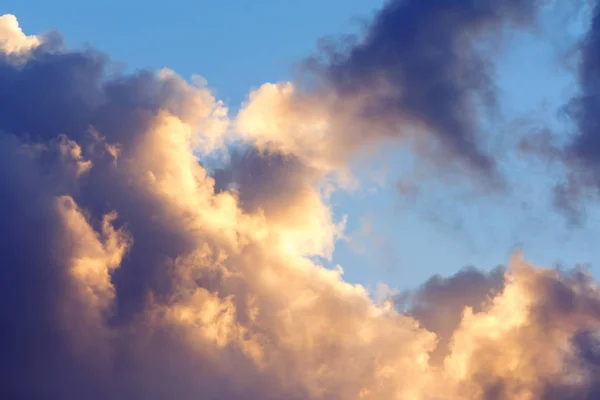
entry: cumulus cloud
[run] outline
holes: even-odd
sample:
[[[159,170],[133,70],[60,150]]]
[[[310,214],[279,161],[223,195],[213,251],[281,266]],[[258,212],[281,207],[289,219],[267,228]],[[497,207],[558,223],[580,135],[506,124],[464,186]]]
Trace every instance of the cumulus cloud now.
[[[499,37],[505,27],[526,27],[534,25],[542,2],[536,0],[456,1],[451,2],[434,0],[418,1],[396,0],[387,2],[368,25],[363,36],[343,40],[339,45],[329,41],[321,53],[308,61],[310,89],[296,87],[290,84],[268,84],[251,94],[248,105],[240,115],[240,130],[255,138],[261,146],[267,145],[300,155],[321,166],[332,167],[346,161],[349,155],[389,141],[412,145],[423,158],[445,170],[458,165],[461,171],[494,187],[502,184],[502,177],[496,168],[494,156],[486,148],[486,137],[480,131],[479,122],[482,109],[497,110],[492,58],[489,53],[498,54]],[[491,41],[495,51],[489,50]]]
[[[289,113],[303,115],[302,100],[297,107],[270,108],[271,102],[290,95],[290,86],[265,86],[235,121],[249,150],[232,156],[231,163],[210,174],[197,157],[221,147],[230,127],[225,108],[204,85],[191,85],[170,71],[115,74],[107,57],[93,50],[72,51],[55,42],[51,50],[40,45],[15,64],[8,56],[24,36],[10,36],[0,59],[0,218],[3,228],[0,243],[0,398],[13,399],[341,399],[551,399],[559,393],[565,398],[592,399],[598,388],[596,337],[600,315],[600,293],[597,283],[583,270],[566,272],[536,267],[515,256],[507,269],[485,274],[470,269],[450,278],[434,278],[410,296],[410,313],[398,312],[388,303],[376,305],[363,287],[343,282],[341,267],[327,270],[312,256],[328,256],[342,228],[330,209],[322,181],[323,173],[344,164],[345,155],[327,148],[328,133],[318,129],[332,122],[311,108],[305,121],[287,118]],[[323,135],[324,147],[303,142],[309,132]],[[444,359],[431,359],[444,342]],[[0,23],[20,32],[10,17]]]
[[[262,151],[252,146],[232,153],[228,164],[212,174],[214,178],[217,191],[226,189],[235,194],[242,209],[247,212],[262,214],[271,228],[276,229],[285,237],[290,237],[290,251],[299,251],[303,254],[310,254],[330,258],[334,247],[334,240],[343,235],[344,219],[334,221],[333,210],[322,200],[327,194],[327,186],[320,183],[323,177],[322,172],[305,164],[296,156],[275,151]]]
[[[427,330],[435,333],[438,339],[436,350],[431,355],[431,362],[441,362],[447,355],[449,350],[448,346],[455,330],[459,325],[462,319],[462,314],[465,308],[469,307],[476,312],[481,312],[487,301],[503,291],[506,271],[504,267],[498,267],[488,273],[472,268],[466,268],[447,278],[437,275],[430,278],[418,290],[404,292],[395,296],[394,301],[399,309],[412,316]]]
[[[0,50],[9,55],[18,55],[29,52],[40,45],[41,41],[37,36],[27,36],[21,29],[15,16],[10,14],[6,14],[1,16],[0,17]]]

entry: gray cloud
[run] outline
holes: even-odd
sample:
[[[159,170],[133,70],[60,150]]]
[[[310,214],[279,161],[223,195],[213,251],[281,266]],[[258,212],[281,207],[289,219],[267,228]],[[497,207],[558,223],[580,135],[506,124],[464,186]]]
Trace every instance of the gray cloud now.
[[[398,0],[387,2],[368,26],[364,36],[340,47],[330,46],[308,64],[320,74],[320,83],[331,85],[341,98],[366,97],[358,118],[368,119],[373,125],[388,124],[383,131],[388,136],[407,136],[411,126],[424,126],[440,143],[446,158],[459,161],[478,173],[498,179],[494,156],[484,149],[485,134],[480,131],[478,104],[494,110],[496,101],[493,64],[489,53],[497,54],[498,38],[504,27],[525,27],[533,25],[542,2],[530,0],[475,1],[468,0],[451,2],[434,0],[419,1]],[[481,46],[495,36],[494,50]],[[363,134],[372,140],[375,130]]]
[[[450,350],[448,346],[455,330],[460,324],[465,307],[470,307],[476,312],[480,312],[487,301],[503,291],[504,285],[505,267],[497,267],[488,273],[472,268],[466,268],[447,278],[437,275],[430,278],[417,290],[410,292],[404,292],[397,296],[396,301],[401,310],[412,316],[426,329],[436,333],[439,340],[437,348],[432,354],[432,362],[441,363]]]
[[[598,106],[600,102],[599,82],[600,50],[600,6],[597,1],[588,2],[591,13],[590,27],[578,45],[575,53],[578,57],[577,74],[579,85],[579,94],[571,99],[565,107],[565,111],[575,125],[576,130],[573,140],[563,149],[562,158],[568,169],[568,173],[566,179],[558,184],[555,190],[555,202],[559,209],[565,212],[573,222],[581,222],[586,211],[583,202],[590,199],[598,199],[600,184],[600,142],[598,134],[599,121],[598,116]]]

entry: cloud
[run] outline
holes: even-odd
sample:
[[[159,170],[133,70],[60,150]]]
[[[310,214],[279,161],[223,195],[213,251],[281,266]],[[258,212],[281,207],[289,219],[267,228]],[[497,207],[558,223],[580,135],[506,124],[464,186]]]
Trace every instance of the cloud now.
[[[412,295],[412,313],[400,313],[388,304],[376,305],[362,286],[344,282],[341,267],[328,269],[315,262],[313,255],[327,256],[342,229],[332,214],[322,179],[345,162],[346,153],[304,142],[303,133],[321,127],[319,108],[270,108],[271,103],[289,105],[290,86],[266,85],[235,121],[247,152],[233,153],[229,164],[210,174],[197,158],[220,148],[230,135],[227,111],[205,86],[189,84],[171,71],[116,74],[108,57],[93,50],[68,50],[57,41],[31,50],[18,62],[0,57],[0,217],[2,221],[0,287],[0,399],[292,399],[544,399],[558,393],[581,399],[593,398],[598,386],[594,336],[600,320],[600,297],[597,283],[583,270],[564,272],[534,266],[515,256],[508,268],[487,274],[468,269],[451,278],[433,278]],[[444,342],[446,358],[429,361]],[[496,294],[482,302],[491,289]]]
[[[324,171],[348,174],[348,164],[354,157],[376,154],[384,146],[405,146],[418,154],[417,160],[421,168],[434,168],[437,178],[453,173],[485,190],[503,189],[506,183],[496,164],[494,150],[488,148],[490,138],[479,124],[483,111],[498,113],[494,76],[493,57],[498,55],[504,28],[526,28],[535,26],[538,12],[544,5],[538,0],[465,1],[388,1],[367,25],[364,34],[338,41],[327,39],[318,54],[305,61],[302,76],[297,82],[268,83],[252,92],[236,119],[236,128],[241,138],[253,141],[258,147],[295,155],[308,165]]]
[[[319,81],[331,86],[340,102],[352,101],[360,103],[354,110],[354,118],[366,120],[376,128],[364,133],[361,141],[378,140],[380,135],[392,138],[411,137],[411,129],[417,127],[418,140],[435,140],[445,160],[460,162],[489,178],[497,174],[493,155],[487,153],[484,147],[485,138],[478,124],[478,104],[493,108],[496,101],[493,68],[488,48],[490,35],[498,36],[502,28],[533,25],[541,2],[526,0],[476,1],[470,0],[451,2],[433,0],[421,1],[398,1],[388,2],[376,15],[363,36],[341,46],[326,46],[319,59],[313,65],[320,77]]]
[[[213,174],[217,190],[228,190],[235,193],[241,208],[246,212],[253,214],[259,213],[264,217],[270,228],[278,230],[283,237],[288,237],[292,245],[289,250],[297,252],[331,258],[334,246],[334,240],[342,235],[344,224],[343,218],[335,223],[332,208],[323,202],[327,187],[321,183],[323,173],[305,164],[296,156],[274,151],[262,151],[255,147],[251,146],[232,153],[228,164],[223,168],[216,170]]]
[[[439,341],[436,349],[431,358],[431,362],[441,362],[448,354],[449,350],[448,346],[454,332],[461,322],[463,310],[468,307],[479,313],[489,300],[504,289],[505,268],[498,267],[488,273],[472,268],[466,268],[447,278],[437,275],[430,278],[418,290],[401,293],[395,296],[394,300],[397,306],[413,317],[426,329],[435,333]]]
[[[9,55],[21,55],[34,49],[40,45],[41,41],[37,36],[29,36],[25,35],[19,26],[17,19],[14,15],[8,14],[0,16],[0,50]]]
[[[577,46],[578,54],[577,74],[579,86],[579,92],[575,97],[571,98],[565,108],[566,113],[571,119],[575,128],[575,134],[569,144],[563,148],[562,158],[568,170],[566,179],[558,184],[555,190],[556,203],[559,208],[567,213],[573,221],[581,221],[584,211],[581,201],[597,198],[600,185],[600,143],[597,132],[599,124],[598,113],[598,107],[600,96],[598,67],[600,66],[600,5],[596,2],[589,2],[589,9],[591,16],[589,28]]]
[[[589,391],[596,383],[593,369],[571,361],[578,356],[572,342],[582,330],[597,330],[598,312],[597,285],[586,272],[576,270],[563,275],[559,271],[536,269],[517,258],[513,260],[502,294],[493,299],[490,307],[483,313],[476,314],[469,309],[465,310],[460,326],[454,334],[451,344],[451,354],[445,361],[445,367],[462,377],[469,377],[470,382],[475,383],[474,389],[464,388],[470,397],[477,393],[484,398],[548,398],[552,395],[549,389],[553,386],[571,387],[578,398],[589,398]]]

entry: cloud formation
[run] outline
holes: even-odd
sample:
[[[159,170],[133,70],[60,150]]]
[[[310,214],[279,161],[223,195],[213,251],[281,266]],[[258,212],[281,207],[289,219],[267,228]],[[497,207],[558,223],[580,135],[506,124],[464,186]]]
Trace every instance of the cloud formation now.
[[[360,111],[372,120],[382,119],[391,122],[389,135],[402,135],[402,123],[421,124],[440,141],[449,155],[464,160],[469,166],[488,174],[494,174],[494,161],[480,145],[479,129],[475,99],[492,106],[495,101],[493,68],[486,54],[476,49],[477,41],[485,39],[486,34],[498,34],[498,30],[506,24],[525,25],[533,22],[537,8],[537,1],[525,0],[477,1],[468,0],[451,2],[434,0],[421,1],[390,1],[377,15],[360,42],[345,49],[328,54],[328,62],[323,73],[341,97],[355,96],[359,93],[370,92],[369,100]]]
[[[504,177],[497,167],[493,149],[489,149],[489,137],[481,130],[480,121],[484,112],[491,116],[498,111],[494,78],[494,57],[498,56],[502,37],[507,28],[528,28],[536,26],[537,16],[545,2],[537,0],[463,0],[450,2],[442,0],[395,0],[387,2],[368,24],[363,34],[338,40],[325,40],[320,53],[306,60],[300,82],[268,83],[251,93],[236,121],[237,130],[245,140],[253,141],[259,148],[293,154],[312,167],[327,171],[346,171],[348,161],[353,157],[375,152],[384,145],[407,146],[419,155],[418,160],[424,168],[434,168],[437,176],[454,173],[484,189],[498,190],[506,187]]]
[[[40,45],[40,39],[35,36],[29,36],[25,35],[19,26],[17,19],[14,15],[8,14],[0,16],[0,50],[7,55],[16,55],[28,52],[36,47]]]
[[[416,319],[422,327],[436,334],[438,341],[436,349],[431,355],[430,362],[442,362],[450,350],[448,346],[454,332],[461,322],[464,310],[467,306],[477,312],[481,312],[483,305],[495,295],[501,293],[504,288],[506,270],[502,267],[497,267],[489,273],[482,272],[474,268],[466,268],[447,278],[436,275],[429,279],[416,291],[401,293],[395,296],[394,301],[397,307]]]
[[[301,399],[592,399],[598,391],[597,333],[600,320],[600,292],[597,284],[583,269],[565,272],[537,267],[516,256],[507,269],[484,274],[468,269],[451,278],[434,278],[412,295],[410,313],[399,313],[391,303],[375,304],[363,287],[343,282],[341,269],[326,269],[313,256],[328,257],[343,225],[332,214],[320,178],[344,164],[348,153],[327,146],[342,139],[329,133],[331,108],[315,108],[293,97],[293,85],[268,85],[256,92],[233,124],[249,149],[211,176],[197,158],[220,147],[230,134],[226,109],[205,87],[191,85],[170,71],[117,74],[106,56],[92,50],[67,50],[54,36],[49,43],[23,35],[12,16],[0,18],[3,42],[0,60],[0,219],[4,228],[0,242],[0,399]],[[499,8],[481,3],[487,13],[513,12],[530,3],[513,1]],[[431,360],[441,343],[445,348],[443,359]],[[352,99],[339,107],[355,107]]]
[[[578,45],[579,62],[577,66],[579,89],[579,93],[569,101],[566,107],[566,112],[571,118],[575,127],[575,134],[571,141],[562,151],[562,158],[568,169],[568,175],[566,180],[557,185],[555,192],[556,202],[559,208],[567,212],[574,220],[579,220],[583,211],[581,201],[590,198],[597,199],[600,187],[600,141],[598,131],[600,124],[598,109],[600,102],[600,4],[596,1],[589,2],[591,14],[591,22],[588,30]]]

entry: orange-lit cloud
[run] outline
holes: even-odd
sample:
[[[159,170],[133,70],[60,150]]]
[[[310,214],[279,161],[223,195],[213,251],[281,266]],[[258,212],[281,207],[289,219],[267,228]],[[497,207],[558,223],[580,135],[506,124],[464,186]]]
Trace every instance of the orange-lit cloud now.
[[[293,86],[266,85],[258,91],[231,125],[224,107],[205,86],[189,84],[170,71],[149,72],[106,78],[107,59],[91,51],[72,51],[59,47],[47,54],[43,48],[29,53],[22,63],[0,62],[0,95],[12,100],[0,113],[0,215],[5,228],[0,247],[3,262],[0,271],[0,398],[57,399],[289,399],[294,400],[417,399],[592,399],[598,397],[598,340],[595,335],[600,321],[600,295],[596,282],[584,271],[561,272],[534,266],[515,255],[508,268],[486,276],[470,270],[437,284],[431,281],[411,296],[406,312],[397,312],[392,300],[374,303],[364,287],[344,282],[342,267],[326,269],[313,256],[330,257],[337,239],[343,236],[343,217],[334,215],[328,200],[327,174],[339,174],[333,186],[343,185],[343,172],[351,152],[330,129],[331,124],[350,127],[352,122],[331,117],[331,108],[292,100]],[[198,161],[198,154],[220,150],[233,131],[252,150],[232,157],[229,164],[213,175]],[[8,55],[25,39],[11,17],[0,19],[0,28],[13,32],[2,48]],[[364,146],[361,141],[351,141],[350,148]]]
[[[18,55],[30,51],[40,45],[40,39],[35,36],[27,36],[21,29],[15,16],[10,14],[6,14],[1,16],[0,17],[0,50],[9,55]]]

